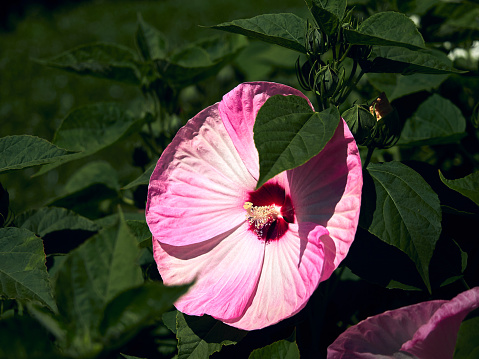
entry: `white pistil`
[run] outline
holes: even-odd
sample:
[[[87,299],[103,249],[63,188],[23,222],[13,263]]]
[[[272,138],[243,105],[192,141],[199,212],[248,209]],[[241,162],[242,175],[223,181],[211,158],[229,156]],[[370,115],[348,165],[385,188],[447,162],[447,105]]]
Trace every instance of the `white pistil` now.
[[[255,206],[250,202],[245,202],[244,206],[243,206],[247,213],[246,218],[250,225],[253,225],[255,233],[260,237],[262,237],[264,228],[270,225],[278,218],[282,218],[281,213],[281,207],[275,205],[263,206]]]

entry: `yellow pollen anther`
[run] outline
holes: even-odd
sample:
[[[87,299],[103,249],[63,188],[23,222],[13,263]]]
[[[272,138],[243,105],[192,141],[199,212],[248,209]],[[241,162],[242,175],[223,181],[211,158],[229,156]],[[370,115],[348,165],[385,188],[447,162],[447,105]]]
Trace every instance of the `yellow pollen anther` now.
[[[263,206],[255,206],[250,202],[245,202],[244,206],[243,206],[247,213],[246,218],[250,225],[253,225],[258,236],[262,236],[263,232],[263,228],[272,224],[277,218],[281,218],[281,207],[275,205]]]

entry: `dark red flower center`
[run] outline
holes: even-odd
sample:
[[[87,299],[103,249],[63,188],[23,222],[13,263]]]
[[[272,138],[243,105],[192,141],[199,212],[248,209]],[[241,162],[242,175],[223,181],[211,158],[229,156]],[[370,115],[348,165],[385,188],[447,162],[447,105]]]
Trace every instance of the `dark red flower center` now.
[[[257,190],[249,193],[248,200],[244,206],[246,213],[246,218],[250,225],[250,229],[261,239],[267,241],[277,240],[285,234],[288,228],[288,223],[294,223],[294,210],[290,196],[286,195],[285,190],[282,186],[272,183],[267,183]]]

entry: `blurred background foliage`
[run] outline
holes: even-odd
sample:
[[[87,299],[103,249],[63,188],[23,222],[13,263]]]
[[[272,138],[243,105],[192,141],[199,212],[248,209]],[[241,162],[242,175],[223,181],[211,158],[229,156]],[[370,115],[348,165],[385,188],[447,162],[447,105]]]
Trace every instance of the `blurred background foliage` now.
[[[240,2],[219,0],[207,1],[47,1],[26,1],[10,2],[2,13],[2,21],[0,43],[0,131],[2,136],[28,134],[51,140],[62,120],[73,108],[98,102],[118,102],[134,109],[144,103],[144,97],[137,87],[90,77],[83,77],[43,66],[34,60],[51,57],[80,45],[97,42],[115,43],[135,49],[134,36],[137,26],[137,15],[141,14],[145,21],[156,27],[166,35],[171,49],[202,38],[218,35],[217,31],[201,27],[215,24],[231,19],[249,17],[265,12],[292,12],[305,17],[307,9],[300,0],[278,0],[273,8],[270,1],[249,0]],[[297,56],[293,51],[270,45],[252,42],[233,63],[223,69],[218,75],[187,88],[181,94],[180,119],[185,122],[205,106],[219,101],[222,95],[241,82],[268,79],[298,87],[293,64]],[[40,207],[50,199],[62,194],[66,180],[81,166],[96,159],[107,158],[119,174],[121,185],[125,185],[140,175],[142,170],[132,166],[134,148],[142,145],[140,137],[136,134],[116,145],[82,161],[64,165],[41,176],[30,178],[39,168],[32,168],[7,176],[0,176],[0,180],[10,195],[11,210],[17,214],[29,208]]]

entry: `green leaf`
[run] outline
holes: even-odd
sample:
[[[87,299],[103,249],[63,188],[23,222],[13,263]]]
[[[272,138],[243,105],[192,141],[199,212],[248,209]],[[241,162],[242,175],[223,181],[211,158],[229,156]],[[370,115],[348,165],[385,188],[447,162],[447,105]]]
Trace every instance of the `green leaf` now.
[[[153,172],[156,165],[156,162],[146,169],[146,170],[143,174],[136,179],[125,186],[121,189],[125,190],[141,185],[148,185],[149,183],[150,178]]]
[[[65,261],[59,271],[56,284],[56,296],[60,314],[67,329],[67,339],[64,345],[67,352],[78,353],[85,356],[94,354],[101,350],[102,346],[99,342],[100,337],[98,330],[106,305],[120,293],[143,283],[142,272],[137,262],[139,251],[136,238],[131,234],[121,214],[118,226],[107,228],[101,231],[71,253]]]
[[[176,334],[178,339],[178,359],[184,359],[207,358],[212,354],[221,350],[222,346],[236,344],[248,333],[227,325],[209,316],[188,316],[178,311],[176,319],[176,326],[177,330]]]
[[[67,162],[89,156],[115,143],[127,135],[142,124],[142,119],[136,119],[130,114],[122,109],[119,105],[111,103],[98,103],[73,110],[64,120],[56,132],[52,142],[56,145],[74,151],[78,152],[52,164],[44,166],[34,176],[41,175],[58,166]]]
[[[145,359],[147,358],[142,358],[134,356],[132,356],[120,353],[120,354],[123,358],[130,359]]]
[[[62,358],[51,341],[48,333],[37,321],[25,315],[0,320],[0,358],[23,359],[57,359]]]
[[[19,227],[27,229],[42,237],[52,232],[64,230],[82,230],[94,232],[98,231],[100,227],[92,221],[74,212],[64,208],[50,207],[46,207],[36,210],[31,210],[24,213],[15,218],[15,225]]]
[[[450,188],[460,193],[471,200],[479,206],[479,171],[471,174],[463,178],[452,180],[446,179],[440,171],[439,174],[442,182]]]
[[[70,209],[89,218],[94,218],[101,214],[100,212],[99,205],[103,200],[110,199],[117,199],[120,186],[117,172],[107,161],[96,161],[88,163],[72,175],[64,187],[62,195],[51,200],[48,205],[52,206],[63,207]]]
[[[458,107],[448,100],[437,94],[434,94],[422,103],[412,117],[407,120],[402,131],[398,144],[403,145],[412,145],[416,146],[455,143],[465,136],[466,125],[466,121]]]
[[[103,341],[107,347],[115,348],[119,347],[137,334],[139,330],[153,323],[160,318],[163,313],[171,308],[173,304],[180,296],[186,292],[189,286],[171,287],[167,287],[155,282],[151,282],[138,287],[135,287],[123,292],[116,297],[106,306],[100,328],[100,333]]]
[[[72,175],[64,186],[64,190],[67,195],[83,189],[93,184],[100,183],[113,190],[117,191],[120,189],[120,185],[117,171],[106,161],[99,160],[87,163]]]
[[[13,298],[22,301],[36,301],[46,305],[53,310],[56,310],[56,306],[52,296],[51,286],[45,262],[46,258],[44,253],[42,240],[26,229],[10,227],[0,229],[0,296],[8,298]]]
[[[278,14],[266,14],[247,19],[241,19],[223,23],[211,27],[211,28],[240,34],[285,47],[302,53],[306,53],[305,45],[305,37],[307,29],[307,24],[305,20],[291,13],[280,13]]]
[[[259,153],[260,173],[257,188],[261,187],[265,182],[282,172],[302,165],[321,151],[332,137],[338,125],[340,117],[338,110],[333,106],[319,113],[313,111],[305,99],[297,96],[288,96],[276,95],[269,98],[260,109],[257,115],[253,130],[254,134],[254,141]]]
[[[441,213],[439,200],[436,194],[419,174],[407,166],[398,162],[389,162],[378,164],[370,163],[367,170],[373,181],[374,189],[372,193],[365,193],[363,197],[362,212],[369,214],[362,217],[360,221],[361,225],[383,241],[398,248],[409,256],[415,264],[417,269],[429,291],[431,290],[429,275],[429,264],[441,231]]]
[[[171,310],[173,311],[165,312],[162,316],[162,320],[164,325],[175,334],[176,334],[177,331],[176,326],[176,322],[177,310]]]
[[[16,170],[25,168],[54,162],[71,156],[67,150],[60,148],[53,144],[45,140],[38,137],[26,135],[16,135],[0,138],[0,174],[7,173]]]
[[[150,60],[165,59],[167,52],[167,42],[166,38],[163,33],[158,30],[143,20],[141,14],[138,14],[138,26],[136,34],[136,43],[144,60]]]
[[[336,33],[341,25],[341,21],[343,18],[345,13],[347,2],[346,0],[306,0],[307,5],[321,30],[328,35],[332,35]]]
[[[249,359],[265,359],[269,358],[284,359],[300,359],[300,354],[299,349],[296,343],[295,336],[296,336],[294,331],[290,338],[278,341],[265,347],[255,350],[250,354]]]
[[[345,29],[344,32],[348,42],[353,44],[366,45],[396,46],[403,47],[413,50],[421,49],[425,48],[424,40],[412,20],[403,14],[395,12],[381,12],[373,15],[361,23],[357,30]]]
[[[367,73],[399,73],[406,75],[417,73],[432,74],[464,73],[465,72],[453,68],[451,62],[446,55],[440,52],[432,50],[420,50],[414,51],[406,48],[387,46],[376,46],[368,59],[373,61],[366,64],[361,64],[362,69]]]
[[[474,359],[479,357],[479,316],[475,316],[462,322],[458,334],[454,356],[454,359]]]
[[[137,240],[140,245],[140,247],[149,246],[151,245],[152,237],[152,235],[149,229],[148,225],[145,220],[126,220],[126,224],[127,224],[129,228],[131,233],[135,236]]]
[[[238,36],[229,36],[227,37],[214,37],[201,40],[178,49],[172,53],[169,59],[156,61],[161,75],[168,81],[170,86],[176,88],[180,89],[205,79],[217,73],[225,65],[235,58],[240,51],[246,46],[247,41],[244,37]]]
[[[40,63],[47,66],[73,72],[82,75],[89,75],[94,77],[119,81],[125,83],[139,85],[142,77],[141,68],[134,52],[129,48],[115,44],[99,43],[95,43],[81,46],[67,51],[57,56],[48,59],[36,60]]]
[[[385,92],[387,95],[390,101],[397,99],[410,94],[422,91],[430,91],[439,87],[446,79],[450,75],[426,74],[419,73],[405,76],[398,74],[387,74],[383,73],[379,74],[373,73],[368,73],[367,76],[368,81],[377,89],[381,92]]]

